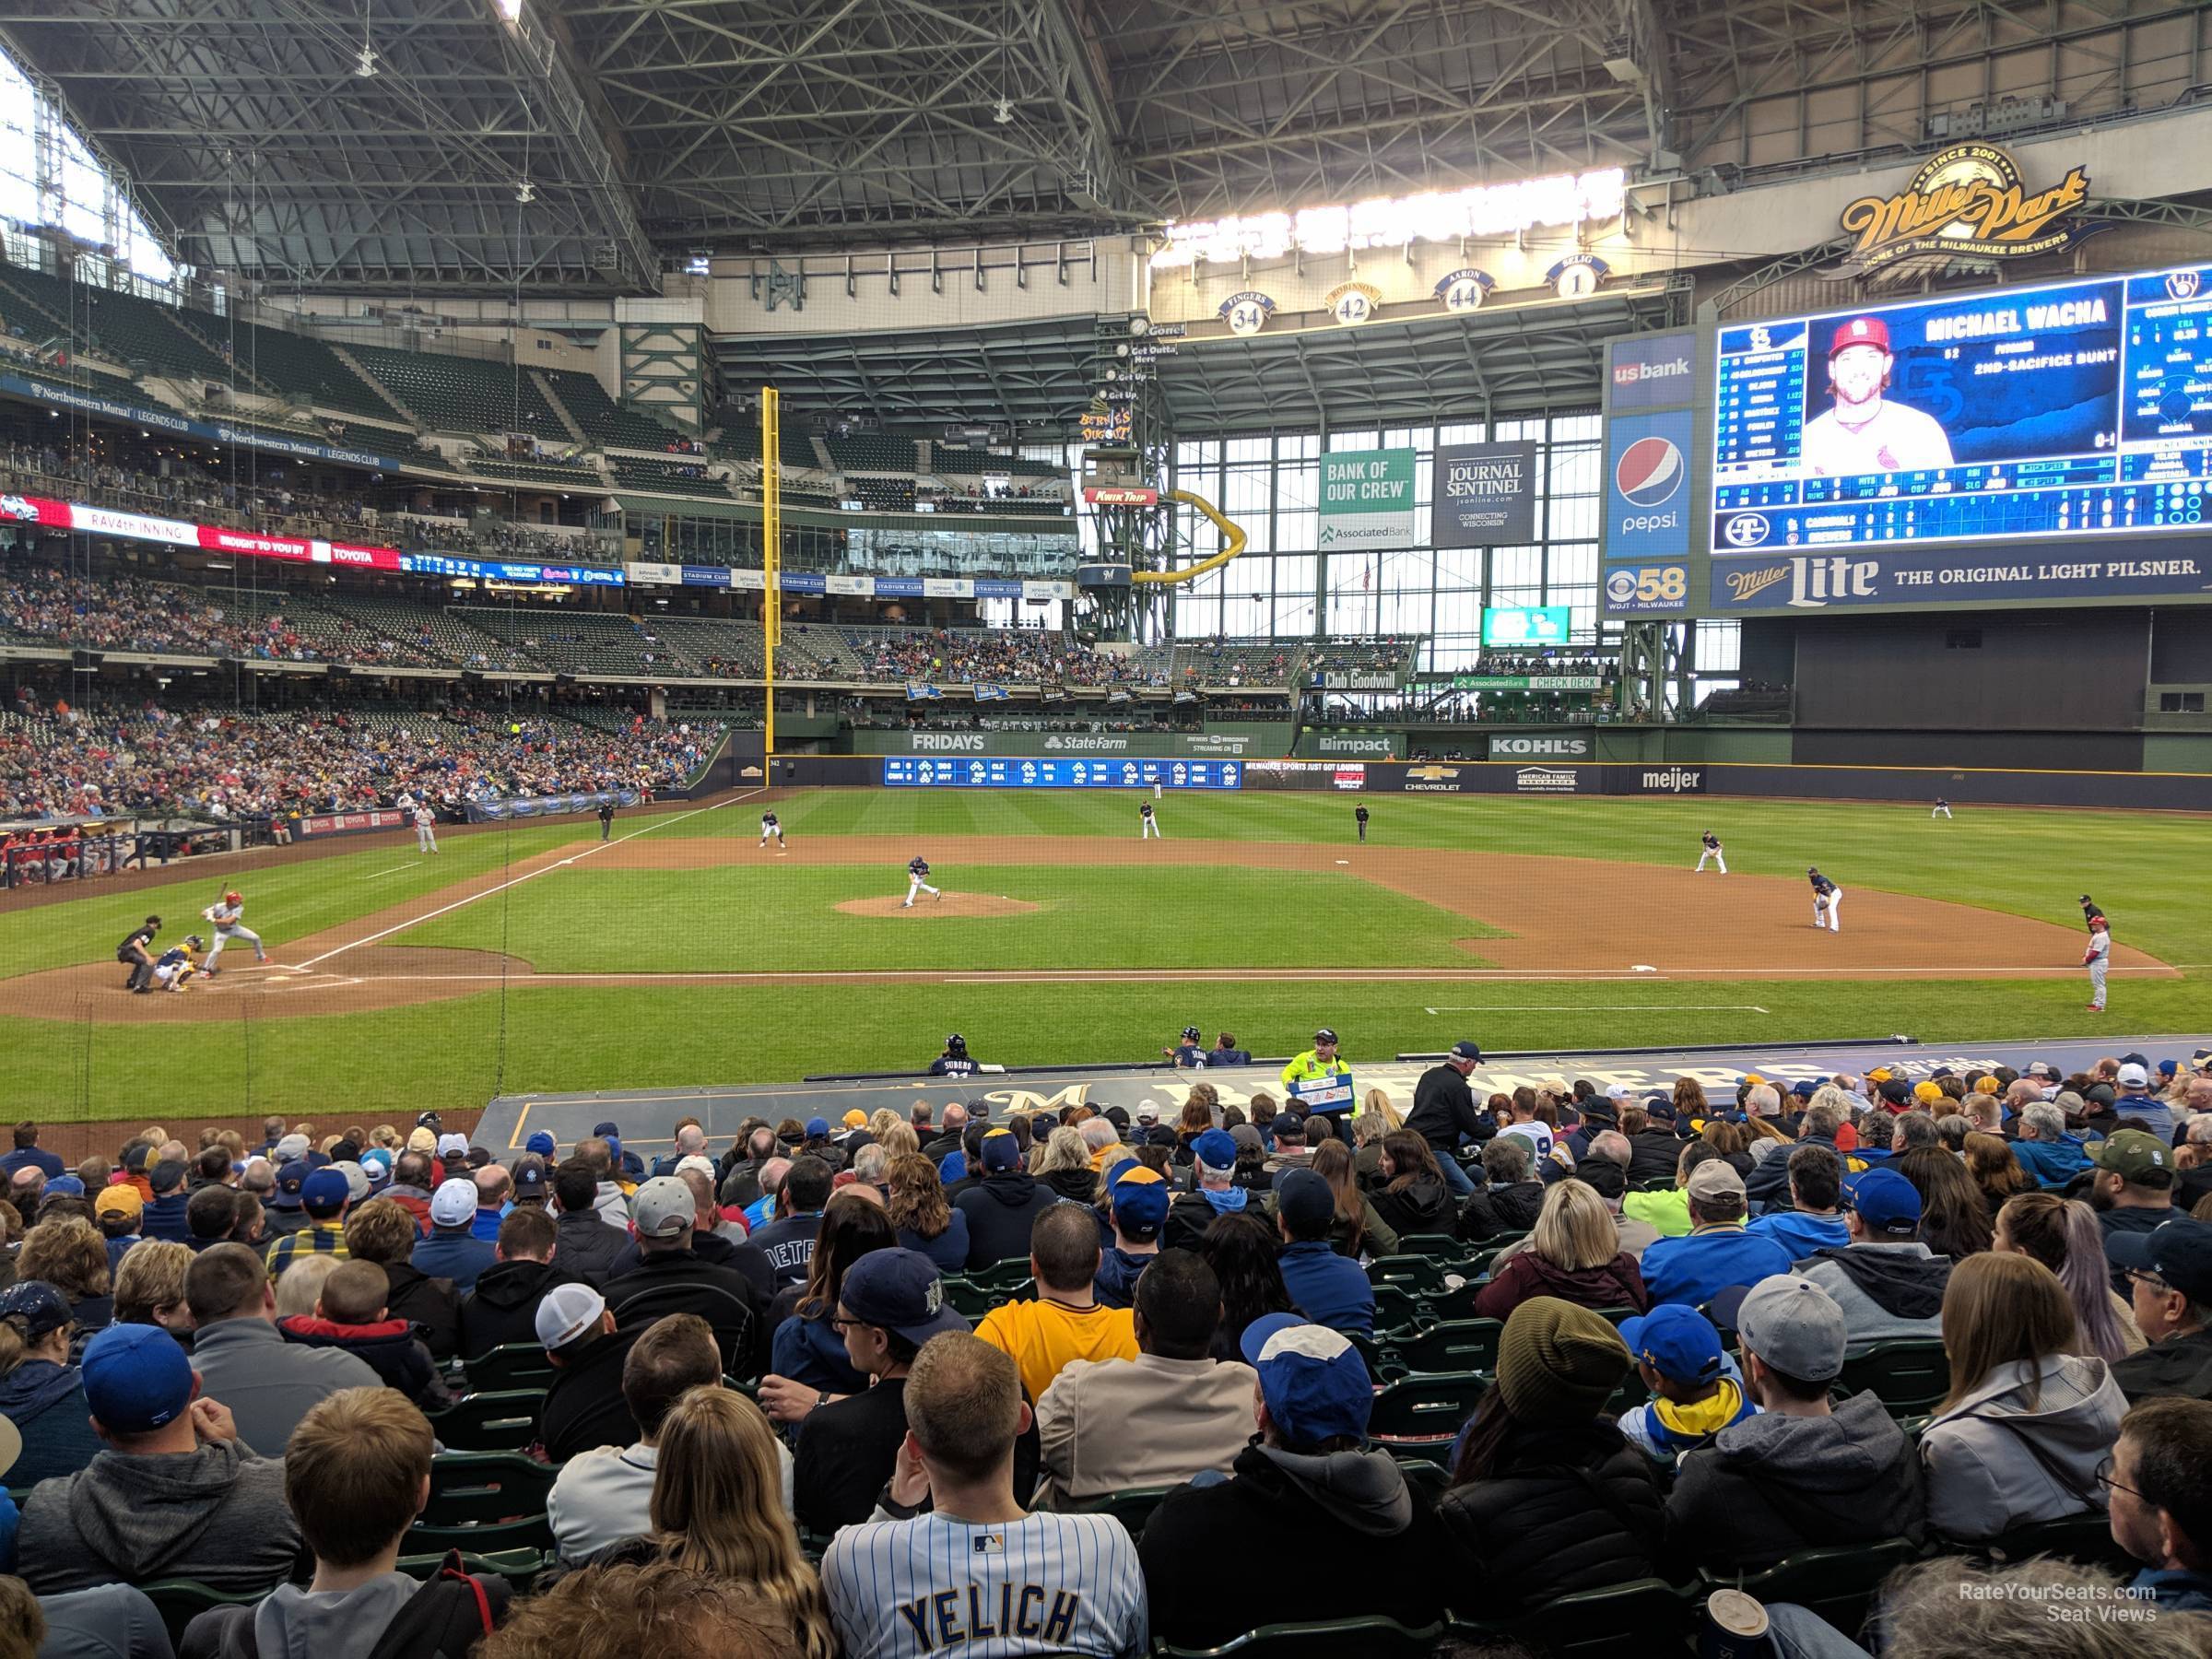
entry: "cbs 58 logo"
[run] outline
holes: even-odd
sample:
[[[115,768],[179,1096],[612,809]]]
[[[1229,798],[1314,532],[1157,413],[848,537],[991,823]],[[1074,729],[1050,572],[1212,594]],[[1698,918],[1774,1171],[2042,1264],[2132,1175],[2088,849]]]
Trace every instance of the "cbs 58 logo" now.
[[[1606,575],[1605,586],[1608,604],[1617,608],[1639,606],[1681,605],[1688,595],[1688,569],[1680,564],[1616,568]]]

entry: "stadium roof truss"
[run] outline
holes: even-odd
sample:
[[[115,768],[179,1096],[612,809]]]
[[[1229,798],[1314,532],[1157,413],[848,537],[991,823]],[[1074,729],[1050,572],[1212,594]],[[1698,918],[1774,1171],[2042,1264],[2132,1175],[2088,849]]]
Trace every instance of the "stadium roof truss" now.
[[[2061,121],[2166,106],[2208,77],[2200,0],[0,0],[0,43],[54,88],[88,139],[123,167],[183,261],[309,288],[653,289],[656,270],[691,252],[776,252],[1093,235],[1183,218],[1327,205],[1616,164],[1659,176],[1843,165],[1925,147],[1936,112],[2047,98]]]

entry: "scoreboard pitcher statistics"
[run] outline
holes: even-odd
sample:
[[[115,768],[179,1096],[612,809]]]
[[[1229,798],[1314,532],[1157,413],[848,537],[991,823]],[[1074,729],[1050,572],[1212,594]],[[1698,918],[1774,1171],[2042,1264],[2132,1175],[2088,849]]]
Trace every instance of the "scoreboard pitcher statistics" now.
[[[1783,571],[1755,578],[1735,559],[1793,555],[1792,604],[2202,592],[2206,581],[2179,544],[2125,549],[2115,539],[2196,530],[2206,522],[2212,444],[2212,266],[2094,278],[1717,328],[1711,472],[1714,600],[1724,608],[1777,604]],[[1945,556],[1810,561],[1794,556],[1830,552],[1897,553],[1922,544],[1967,544]],[[2080,562],[2040,563],[2034,541],[2089,544]]]

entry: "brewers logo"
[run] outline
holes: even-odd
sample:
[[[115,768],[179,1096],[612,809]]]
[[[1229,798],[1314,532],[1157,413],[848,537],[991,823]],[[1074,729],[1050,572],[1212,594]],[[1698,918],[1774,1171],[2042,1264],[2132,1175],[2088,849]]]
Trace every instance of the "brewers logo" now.
[[[1615,486],[1623,500],[1637,507],[1656,507],[1672,498],[1681,487],[1685,469],[1681,452],[1675,443],[1664,437],[1653,436],[1637,440],[1621,453],[1615,468]]]

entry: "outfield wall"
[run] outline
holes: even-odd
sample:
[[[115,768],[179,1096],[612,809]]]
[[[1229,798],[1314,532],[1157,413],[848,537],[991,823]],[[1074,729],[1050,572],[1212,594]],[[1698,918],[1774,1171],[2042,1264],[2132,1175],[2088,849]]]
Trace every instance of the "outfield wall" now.
[[[1241,789],[1376,794],[1472,794],[1535,797],[1658,797],[1685,795],[1928,803],[1939,795],[1959,806],[1992,805],[2212,812],[2212,775],[1806,766],[1772,763],[1500,761],[1428,762],[1269,759],[1242,762]],[[778,757],[771,778],[778,788],[882,786],[885,762],[880,757]]]

